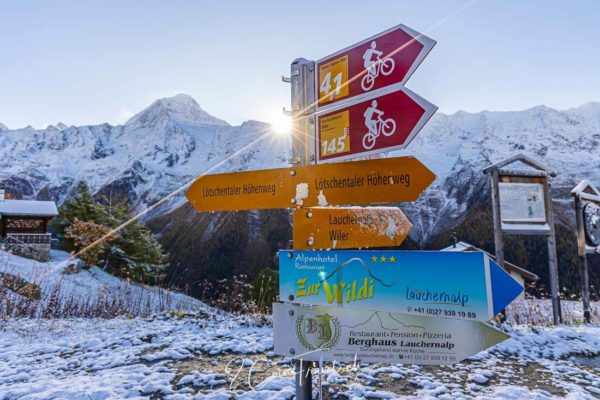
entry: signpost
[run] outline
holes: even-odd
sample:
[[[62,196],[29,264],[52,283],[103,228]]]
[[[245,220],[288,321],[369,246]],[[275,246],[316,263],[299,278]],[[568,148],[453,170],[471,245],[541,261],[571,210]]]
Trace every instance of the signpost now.
[[[437,107],[402,86],[396,86],[383,90],[379,95],[366,98],[359,98],[339,105],[317,115],[316,129],[317,135],[317,163],[335,160],[341,160],[388,151],[405,148],[436,111]]]
[[[306,209],[295,209],[293,215],[293,249],[333,249],[399,246],[410,232],[412,225],[398,207],[336,208],[315,207]]]
[[[600,191],[589,181],[583,179],[571,192],[575,207],[577,225],[577,229],[579,264],[579,268],[584,316],[586,323],[591,323],[591,317],[589,281],[587,259],[587,254],[600,254]]]
[[[334,103],[395,84],[404,85],[412,74],[434,46],[435,41],[403,25],[398,25],[374,36],[368,38],[335,53],[316,61],[316,68],[315,91],[318,95],[317,109],[321,109]]]
[[[494,317],[524,290],[521,285],[483,252],[453,252],[384,250],[380,251],[283,251],[279,251],[280,287],[280,298],[301,304],[320,305],[337,305],[354,309],[367,309],[456,319],[486,321]]]
[[[434,41],[403,25],[399,25],[315,62],[298,57],[291,65],[291,87],[293,126],[292,167],[200,176],[193,183],[185,195],[196,210],[202,212],[294,208],[294,249],[328,249],[399,246],[413,227],[399,208],[391,207],[356,208],[330,208],[326,206],[364,205],[415,201],[436,176],[413,156],[344,162],[339,161],[406,147],[435,112],[436,107],[403,86],[434,45]],[[457,362],[507,338],[506,334],[481,322],[491,319],[523,291],[523,287],[483,252],[351,251],[300,251],[280,250],[280,298],[309,306],[275,303],[273,309],[275,353],[294,358],[296,374],[296,399],[307,400],[313,395],[309,361],[355,361],[422,364],[448,364]],[[506,178],[500,189],[494,185],[495,215],[504,214],[503,223],[512,224],[509,229],[521,229],[523,224],[537,224],[554,234],[546,181],[527,182]],[[534,198],[522,199],[522,192],[536,192]],[[497,246],[498,260],[503,263],[502,246]],[[498,184],[499,166],[491,172]],[[530,176],[546,176],[539,172]]]
[[[296,399],[308,400],[312,393],[309,361],[354,361],[423,364],[448,364],[457,362],[507,338],[506,334],[481,322],[491,319],[523,291],[523,287],[483,252],[363,251],[341,251],[336,249],[399,246],[413,226],[399,209],[394,207],[328,207],[416,201],[436,176],[414,157],[387,158],[349,162],[340,161],[406,147],[436,111],[436,107],[403,86],[434,45],[434,41],[403,25],[399,25],[315,62],[298,57],[292,64],[290,79],[293,123],[292,167],[200,176],[193,183],[185,195],[197,211],[204,212],[283,208],[293,208],[294,250],[280,250],[279,255],[281,299],[307,305],[274,303],[273,310],[275,353],[293,358],[296,372]],[[538,199],[522,201],[519,190],[540,192],[540,185],[508,187],[519,181],[505,180],[501,190],[495,188],[495,199],[503,197],[502,203],[517,205],[516,209],[502,208],[507,223],[547,223],[550,207]],[[499,261],[503,260],[501,247]]]
[[[556,172],[522,154],[514,156],[487,167],[482,171],[490,177],[496,258],[499,265],[504,265],[503,234],[536,235],[542,235],[547,238],[548,258],[550,281],[550,287],[553,309],[553,324],[558,324],[562,321],[558,285],[558,271],[555,234],[552,201],[549,189],[549,177],[556,176]],[[512,169],[508,167],[515,163],[525,164],[529,169]]]
[[[383,203],[413,201],[434,181],[435,175],[413,156],[319,165],[314,165],[201,176],[195,180],[185,195],[197,211],[227,211],[261,209],[288,208],[299,206],[307,207],[333,205],[365,205],[375,203]]]
[[[482,322],[454,320],[367,310],[358,310],[335,307],[313,307],[274,303],[273,310],[274,350],[278,354],[305,361],[328,361],[419,364],[426,365],[451,364],[460,361],[508,338],[507,334]]]
[[[374,203],[413,201],[436,177],[420,163],[410,169],[410,174],[381,174],[379,170],[366,171],[358,163],[346,164],[335,171],[308,169],[307,164],[337,161],[403,148],[411,141],[435,111],[436,107],[403,87],[408,79],[434,46],[434,41],[403,25],[399,25],[314,62],[303,58],[295,59],[290,68],[292,131],[292,157],[290,161],[298,170],[279,171],[293,173],[297,178],[290,182],[288,177],[274,171],[266,185],[275,183],[276,194],[270,199],[262,199],[257,196],[233,201],[230,197],[218,199],[229,209],[270,208],[305,207],[335,205],[366,205]],[[387,240],[360,224],[355,228],[328,229],[324,226],[316,227],[303,219],[297,210],[293,246],[325,246],[328,242],[334,247],[345,248],[359,243],[358,237],[363,236],[358,247],[401,242],[404,238],[402,230]],[[187,196],[197,210],[218,208],[218,204],[208,204],[200,196],[202,184],[192,186]],[[311,397],[311,381],[305,374],[298,374],[296,381],[296,399],[303,400]],[[300,361],[295,364],[296,371],[304,371],[309,366]],[[352,181],[354,175],[358,178],[353,188],[343,187],[345,181]],[[364,185],[365,179],[374,183]],[[342,169],[346,176],[341,179]]]

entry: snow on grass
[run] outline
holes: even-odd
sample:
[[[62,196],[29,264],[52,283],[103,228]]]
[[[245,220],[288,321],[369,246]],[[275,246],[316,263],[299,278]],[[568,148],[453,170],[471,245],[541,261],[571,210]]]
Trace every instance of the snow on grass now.
[[[543,325],[546,326],[552,325],[553,315],[551,301],[548,299],[540,299],[530,298],[526,299],[520,296],[507,307],[507,322],[514,325],[525,324]],[[583,323],[583,307],[581,301],[561,300],[561,306],[563,323],[568,325],[579,324]],[[600,321],[600,303],[596,302],[591,302],[591,313],[593,321]]]
[[[16,315],[39,316],[51,311],[51,316],[107,316],[122,315],[147,316],[153,313],[172,310],[187,311],[209,310],[207,306],[197,299],[175,292],[131,282],[118,278],[95,266],[87,270],[83,269],[73,274],[63,274],[64,269],[67,265],[68,253],[54,250],[51,253],[52,261],[45,263],[19,257],[0,250],[0,272],[16,275],[40,287],[42,297],[39,301],[24,298],[4,289],[0,296],[0,314],[5,315]]]
[[[126,398],[144,396],[156,393],[165,395],[177,392],[175,371],[167,365],[171,362],[196,357],[199,353],[216,355],[225,352],[254,353],[266,351],[272,347],[271,329],[254,326],[251,320],[213,314],[199,318],[156,317],[149,319],[55,319],[51,320],[37,319],[10,320],[4,323],[0,335],[0,398],[9,399],[25,396],[32,399],[65,398]],[[193,374],[192,383],[199,386],[223,384],[222,374],[205,375]]]
[[[556,359],[574,355],[590,357],[600,356],[600,331],[597,325],[573,327],[561,325],[556,327],[547,328],[520,326],[510,327],[508,331],[511,338],[493,347],[489,351],[515,356],[522,360],[532,361],[540,359]]]
[[[289,360],[274,356],[271,351],[273,344],[271,327],[261,325],[251,318],[206,312],[201,314],[178,317],[168,314],[151,318],[79,319],[8,319],[0,327],[0,399],[96,398],[231,399],[291,399],[294,393],[292,367]],[[596,399],[600,388],[600,325],[571,327],[567,326],[549,327],[504,326],[514,337],[458,364],[438,367],[406,365],[368,364],[325,364],[323,368],[322,389],[326,398],[377,399],[409,398],[468,399]],[[315,378],[314,393],[318,392],[319,368],[314,368],[312,373]],[[243,385],[252,374],[251,386]]]
[[[109,305],[112,298],[126,315],[145,315],[173,309],[190,311],[186,313],[167,313],[144,318],[16,318],[8,316],[0,324],[0,399],[96,398],[219,399],[291,399],[295,391],[291,361],[273,355],[272,328],[247,317],[227,315],[184,295],[126,282],[96,268],[65,276],[62,272],[68,254],[53,251],[53,262],[40,263],[0,252],[0,272],[14,274],[40,285],[42,296],[38,302],[41,312],[52,303],[56,288],[60,288],[59,305],[68,311],[74,301],[94,307]],[[519,300],[509,309],[508,320],[514,323],[501,326],[511,334],[511,338],[460,363],[450,366],[429,367],[409,365],[325,364],[320,378],[318,369],[313,369],[315,396],[321,389],[326,396],[356,399],[430,398],[445,399],[592,399],[600,396],[600,325],[577,325],[581,318],[581,303],[563,301],[563,317],[575,326],[545,326],[517,325],[514,321],[547,324],[551,319],[550,300]],[[8,304],[5,290],[0,298],[0,307]],[[593,303],[595,321],[600,305]]]

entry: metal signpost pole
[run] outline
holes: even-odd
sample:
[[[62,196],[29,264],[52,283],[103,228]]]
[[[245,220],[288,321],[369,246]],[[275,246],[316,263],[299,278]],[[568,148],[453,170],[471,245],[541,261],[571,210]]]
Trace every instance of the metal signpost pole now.
[[[314,62],[303,58],[298,58],[291,63],[291,98],[292,126],[292,165],[307,165],[314,162],[314,116],[309,115],[315,110],[314,79]],[[312,400],[312,382],[311,363],[306,361],[294,360],[296,395],[296,400]]]
[[[302,361],[294,360],[294,367],[296,394],[296,400],[312,400],[312,380],[311,363],[306,361]]]
[[[298,58],[291,63],[291,102],[292,124],[292,157],[291,164],[296,165],[306,165],[314,162],[314,116],[309,115],[315,111],[314,78],[314,62],[303,58]]]
[[[574,196],[577,227],[578,253],[579,257],[579,267],[581,287],[584,315],[584,319],[586,323],[590,323],[591,321],[590,295],[589,286],[589,281],[587,261],[587,255],[585,237],[583,215],[583,210],[584,204],[579,195]]]

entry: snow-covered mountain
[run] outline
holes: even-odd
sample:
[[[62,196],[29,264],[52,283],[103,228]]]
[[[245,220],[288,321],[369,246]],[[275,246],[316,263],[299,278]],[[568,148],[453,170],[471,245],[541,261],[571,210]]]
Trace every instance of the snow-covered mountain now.
[[[493,112],[485,111],[477,113],[458,112],[452,115],[437,114],[404,153],[415,155],[439,176],[419,202],[407,205],[406,209],[417,223],[415,237],[424,240],[455,224],[473,202],[489,192],[489,186],[486,176],[481,172],[484,167],[519,153],[525,154],[557,171],[558,175],[551,183],[554,202],[560,216],[561,210],[569,214],[572,208],[569,192],[581,179],[588,179],[596,184],[600,184],[600,103],[595,102],[567,110],[557,110],[544,106],[538,106],[524,111],[506,112]]]
[[[201,173],[274,167],[284,164],[289,156],[286,149],[291,145],[282,138],[274,139],[267,124],[250,120],[239,126],[233,126],[205,112],[194,99],[187,95],[179,95],[158,100],[122,125],[112,126],[108,124],[74,127],[59,125],[37,130],[30,128],[0,131],[0,180],[6,190],[24,198],[49,198],[62,201],[78,180],[86,180],[93,192],[109,197],[126,195],[133,204],[141,205],[150,203],[181,186]]]
[[[240,126],[233,126],[206,113],[191,96],[181,95],[158,100],[122,125],[114,126],[107,124],[77,127],[53,126],[38,131],[30,127],[14,130],[0,128],[0,178],[5,189],[24,198],[53,198],[61,202],[78,179],[86,179],[94,192],[109,197],[127,196],[132,203],[140,206],[151,203],[186,183],[201,173],[266,168],[286,165],[290,146],[289,140],[271,134],[269,124],[249,120]],[[436,234],[458,223],[470,206],[487,192],[488,183],[480,170],[487,165],[518,153],[525,153],[557,170],[560,174],[552,181],[556,204],[568,211],[571,206],[568,191],[580,180],[586,178],[600,185],[600,103],[588,103],[580,107],[567,110],[557,110],[541,106],[522,111],[437,114],[407,149],[394,155],[415,155],[438,175],[437,180],[416,203],[402,205],[414,224],[412,237],[422,243]],[[185,203],[181,196],[162,209],[163,213]]]

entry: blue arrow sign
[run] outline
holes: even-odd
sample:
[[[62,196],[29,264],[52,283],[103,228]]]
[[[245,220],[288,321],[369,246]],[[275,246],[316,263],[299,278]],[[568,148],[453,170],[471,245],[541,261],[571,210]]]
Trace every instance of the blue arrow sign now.
[[[449,318],[486,321],[492,318],[518,296],[523,290],[522,286],[483,252],[388,251],[295,251],[281,250],[279,254],[281,300],[310,305],[333,305],[364,309]]]

